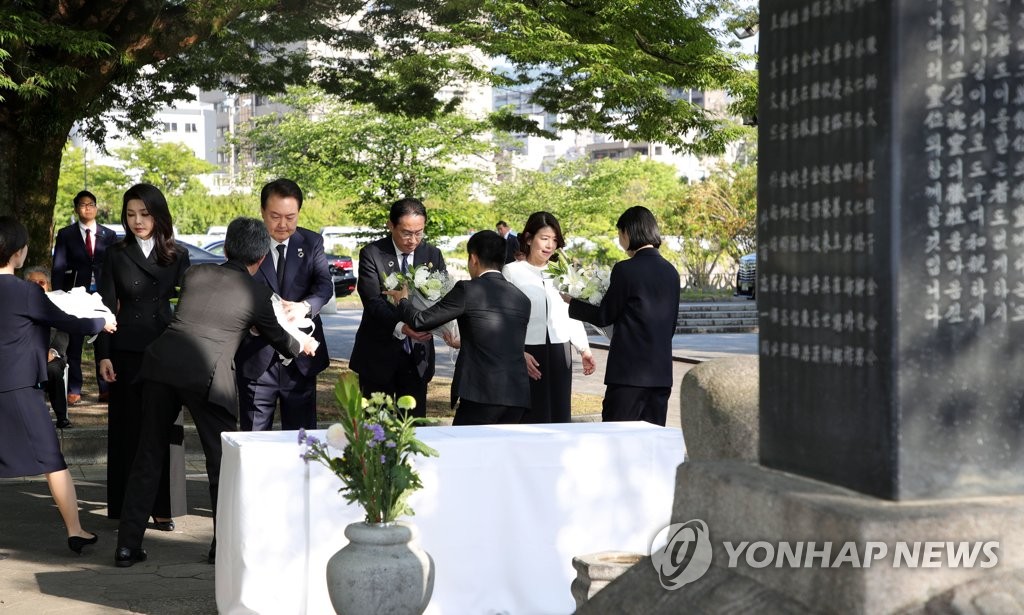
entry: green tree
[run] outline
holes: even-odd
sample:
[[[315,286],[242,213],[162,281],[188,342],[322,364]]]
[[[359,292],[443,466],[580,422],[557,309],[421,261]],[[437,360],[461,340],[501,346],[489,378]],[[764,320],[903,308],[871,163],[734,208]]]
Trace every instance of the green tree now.
[[[666,142],[681,147],[720,148],[737,128],[667,92],[722,87],[752,100],[753,80],[738,58],[719,42],[735,4],[727,0],[688,0],[684,2],[613,0],[544,3],[495,0],[368,2],[360,0],[105,0],[72,3],[47,0],[15,0],[0,7],[0,214],[15,214],[26,223],[32,236],[30,262],[47,260],[62,149],[74,123],[95,143],[103,143],[105,118],[134,136],[151,127],[154,109],[188,97],[190,86],[267,94],[282,92],[287,84],[317,83],[344,99],[408,117],[436,118],[459,108],[460,98],[437,96],[441,87],[487,78],[500,85],[538,84],[532,99],[565,119],[559,127],[587,127],[625,138]],[[469,55],[473,47],[493,57],[507,57],[514,71],[491,73]],[[495,119],[503,126],[539,129],[505,112]]]
[[[712,274],[717,265],[733,267],[741,256],[754,251],[756,239],[756,154],[751,152],[739,162],[729,165],[720,165],[703,181],[689,185],[679,199],[669,203],[658,211],[667,233],[684,236],[683,254],[693,287],[707,287],[712,285]]]
[[[197,158],[189,147],[180,143],[141,141],[134,145],[117,151],[118,156],[125,161],[127,168],[141,172],[140,181],[154,185],[168,196],[180,196],[187,191],[202,194],[207,191],[195,176],[217,170],[217,166],[204,160]]]
[[[684,186],[677,177],[676,169],[669,165],[635,157],[627,159],[561,161],[549,172],[532,171],[520,172],[515,179],[495,187],[493,209],[518,229],[524,224],[530,214],[536,211],[548,211],[556,216],[568,241],[575,237],[588,239],[596,244],[595,251],[587,256],[582,249],[574,250],[574,256],[609,263],[622,259],[623,253],[617,243],[616,221],[624,210],[635,205],[643,205],[655,212],[681,197]]]
[[[240,142],[260,163],[261,172],[269,176],[288,176],[318,196],[348,201],[347,213],[356,224],[384,228],[388,205],[399,198],[414,196],[437,206],[435,213],[428,217],[428,233],[433,236],[458,232],[472,224],[473,208],[468,209],[470,187],[485,180],[485,174],[466,164],[475,161],[486,163],[493,154],[493,146],[482,138],[489,125],[452,112],[432,119],[381,112],[367,105],[351,104],[317,89],[295,89],[278,100],[294,110],[283,115],[259,117],[243,134]]]
[[[57,197],[54,210],[54,221],[58,227],[70,222],[74,213],[73,198],[80,190],[88,190],[96,196],[99,209],[98,216],[101,221],[118,221],[120,214],[122,195],[131,182],[128,176],[118,168],[99,164],[89,160],[87,150],[68,145],[61,160]]]

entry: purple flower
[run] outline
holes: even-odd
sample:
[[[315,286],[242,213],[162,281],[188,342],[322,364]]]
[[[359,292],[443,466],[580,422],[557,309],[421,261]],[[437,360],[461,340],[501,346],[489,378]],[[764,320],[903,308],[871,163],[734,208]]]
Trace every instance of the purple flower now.
[[[381,458],[381,463],[384,464],[386,463],[386,457],[385,455],[381,455],[380,460]]]
[[[304,428],[300,428],[298,431],[298,444],[303,444],[306,439],[306,432]]]
[[[385,442],[385,446],[389,448],[396,448],[396,444],[393,440],[389,440]]]
[[[312,447],[318,445],[320,442],[318,438],[314,436],[308,436],[306,440],[307,445]]]
[[[378,444],[386,439],[383,427],[379,424],[364,424],[364,427],[373,433],[371,444]]]

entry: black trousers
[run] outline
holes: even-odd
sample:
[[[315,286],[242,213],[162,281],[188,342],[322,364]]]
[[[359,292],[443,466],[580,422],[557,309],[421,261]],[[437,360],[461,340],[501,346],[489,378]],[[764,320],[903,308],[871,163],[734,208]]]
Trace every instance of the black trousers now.
[[[272,431],[275,410],[280,400],[282,430],[317,429],[316,400],[316,376],[308,377],[275,359],[267,370],[255,381],[238,377],[237,382],[239,392],[240,426],[242,431]]]
[[[143,385],[137,379],[144,353],[113,351],[110,358],[118,379],[109,385],[108,420],[108,440],[107,487],[108,519],[120,518],[127,483],[141,439],[142,424],[145,413],[143,403]],[[169,445],[162,448],[162,460],[160,466],[160,479],[151,513],[155,517],[172,518]],[[172,425],[169,442],[181,445],[184,431],[177,425]]]
[[[524,350],[536,359],[542,376],[540,380],[530,379],[531,406],[524,414],[521,423],[566,423],[571,421],[571,392],[572,378],[570,346],[569,342],[555,344],[549,342],[542,345],[526,345]]]
[[[67,351],[68,377],[68,393],[80,394],[83,382],[81,357],[83,350],[85,336],[74,334],[69,334],[69,341]],[[98,389],[101,393],[107,391],[107,382],[100,377],[98,366],[95,366]]]
[[[608,384],[607,386],[602,408],[602,418],[603,422],[622,421],[644,421],[658,425],[665,426],[666,422],[668,399],[671,392],[671,387],[638,387]]]
[[[521,407],[500,405],[484,404],[463,399],[460,399],[453,422],[453,426],[501,424],[519,424],[526,409]]]
[[[222,432],[238,430],[236,417],[225,408],[208,402],[204,394],[185,390],[163,383],[145,381],[143,385],[143,417],[139,445],[129,478],[122,509],[117,547],[140,548],[142,543],[148,517],[153,506],[160,479],[161,453],[167,450],[174,422],[182,404],[188,408],[195,424],[205,456],[214,522],[216,516],[222,453],[221,436]]]
[[[412,416],[422,418],[426,417],[427,390],[429,381],[420,376],[416,364],[410,356],[404,354],[400,362],[391,373],[390,378],[382,380],[372,379],[359,374],[359,383],[362,395],[368,398],[372,392],[380,392],[391,396],[396,400],[400,397],[406,395],[412,396],[416,401],[416,408],[407,413]]]
[[[66,420],[68,417],[68,409],[64,376],[65,362],[59,358],[47,363],[47,381],[45,385],[46,393],[51,407],[55,415],[58,420]]]

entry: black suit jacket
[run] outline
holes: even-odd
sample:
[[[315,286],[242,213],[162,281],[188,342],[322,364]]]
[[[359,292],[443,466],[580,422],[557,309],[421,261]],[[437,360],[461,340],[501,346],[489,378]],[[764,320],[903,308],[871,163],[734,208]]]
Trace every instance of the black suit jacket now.
[[[382,278],[401,269],[400,257],[395,253],[393,238],[389,235],[364,247],[359,254],[357,290],[363,306],[363,313],[356,335],[350,361],[351,370],[373,381],[384,381],[402,365],[411,361],[410,356],[403,350],[403,341],[394,336],[395,327],[400,321],[396,307],[390,303],[383,294]],[[432,264],[433,268],[446,271],[445,263],[440,250],[422,241],[413,254],[413,264],[417,266]],[[423,377],[426,382],[433,378],[435,361],[433,344],[429,342],[426,346],[428,366]]]
[[[398,309],[401,319],[417,330],[429,330],[451,320],[458,320],[461,344],[452,385],[452,407],[459,398],[483,404],[530,408],[530,386],[523,353],[531,306],[528,297],[496,271],[490,271],[473,280],[458,282],[449,293],[428,310],[418,311],[406,300],[399,302]]]
[[[513,235],[510,233],[505,239],[506,244],[505,265],[516,261],[517,254],[520,250],[520,244],[517,235]]]
[[[639,251],[630,259],[618,263],[613,267],[609,289],[598,307],[573,298],[568,308],[570,317],[600,326],[614,325],[606,369],[605,383],[641,387],[671,387],[673,383],[672,374],[672,341],[678,316],[680,283],[679,272],[652,247]]]
[[[75,287],[88,287],[94,275],[97,285],[101,279],[102,265],[106,249],[117,241],[117,234],[112,230],[98,224],[94,240],[94,253],[91,258],[87,255],[84,240],[77,222],[59,230],[55,240],[51,281],[53,289],[68,291]]]
[[[171,321],[172,315],[170,300],[177,295],[176,288],[181,286],[184,275],[190,264],[188,252],[179,246],[177,250],[178,258],[166,267],[157,264],[155,250],[146,258],[135,240],[129,239],[116,244],[107,250],[98,289],[104,303],[117,316],[118,328],[114,334],[100,334],[95,343],[96,360],[109,359],[112,350],[136,352],[141,352],[162,333]]]
[[[103,318],[75,318],[58,309],[45,295],[42,289],[36,284],[22,280],[13,275],[0,275],[0,334],[0,392],[32,387],[47,380],[47,360],[51,327],[81,335],[90,335],[101,331],[105,323]]]
[[[319,313],[325,304],[334,299],[334,286],[324,251],[322,235],[299,226],[289,239],[285,257],[284,287],[279,289],[273,257],[269,252],[252,279],[267,285],[283,299],[295,302],[307,301],[310,305],[314,329],[313,336],[320,344],[314,356],[301,354],[289,365],[289,369],[295,369],[304,377],[314,376],[328,367],[329,357],[322,322]],[[239,372],[245,379],[256,380],[269,368],[276,353],[267,340],[260,336],[249,336],[244,340],[236,356],[236,365]]]
[[[192,267],[185,273],[178,305],[170,325],[145,351],[139,378],[159,382],[204,395],[209,402],[225,408],[237,417],[238,398],[234,367],[234,353],[253,325],[278,352],[293,358],[301,351],[299,343],[280,327],[274,314],[269,288],[254,281],[244,266],[239,261],[229,261],[221,265],[203,264]]]

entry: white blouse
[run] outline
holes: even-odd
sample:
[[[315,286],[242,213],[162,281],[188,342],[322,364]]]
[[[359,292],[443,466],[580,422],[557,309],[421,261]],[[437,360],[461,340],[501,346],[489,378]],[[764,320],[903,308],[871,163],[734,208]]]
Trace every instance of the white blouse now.
[[[544,273],[546,267],[537,267],[524,260],[506,264],[502,270],[504,277],[523,292],[531,301],[531,312],[527,330],[526,345],[543,345],[548,337],[552,343],[563,343],[569,341],[578,352],[582,353],[590,349],[588,339],[582,322],[569,318],[568,306],[562,299],[552,280],[546,277]]]

